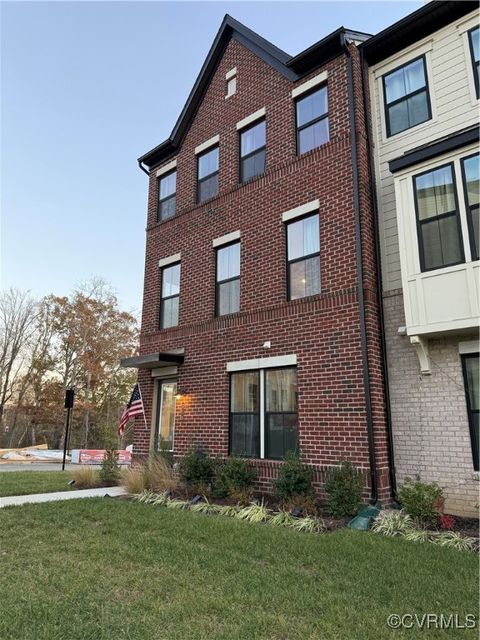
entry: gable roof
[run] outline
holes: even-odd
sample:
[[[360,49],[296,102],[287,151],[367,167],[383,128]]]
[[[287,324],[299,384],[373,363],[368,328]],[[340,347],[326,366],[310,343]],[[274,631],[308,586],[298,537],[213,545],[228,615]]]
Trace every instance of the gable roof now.
[[[461,0],[432,0],[414,12],[383,30],[360,45],[364,59],[371,65],[375,64],[396,53],[458,19],[478,8],[479,4],[477,0]]]
[[[341,27],[296,56],[292,57],[227,14],[224,18],[189,96],[169,137],[137,160],[143,170],[143,164],[151,168],[176,153],[187,132],[230,39],[234,39],[241,43],[291,82],[295,82],[320,65],[343,52],[346,42],[351,40],[363,41],[370,37],[370,34],[348,30]]]

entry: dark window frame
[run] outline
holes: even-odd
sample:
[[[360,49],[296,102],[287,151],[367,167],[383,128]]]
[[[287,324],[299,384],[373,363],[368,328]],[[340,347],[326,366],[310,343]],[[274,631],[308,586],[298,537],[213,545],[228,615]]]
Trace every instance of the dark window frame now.
[[[266,154],[267,124],[265,115],[260,117],[252,123],[239,130],[239,139],[239,184],[245,184],[266,174]],[[263,121],[265,124],[265,144],[242,157],[242,135],[262,123]],[[243,161],[248,159],[260,153],[261,152],[265,152],[263,172],[255,175],[244,181],[243,174]]]
[[[296,454],[300,452],[299,443],[298,396],[297,399],[297,412],[267,412],[266,407],[266,375],[267,371],[294,369],[297,373],[297,394],[298,392],[298,365],[286,365],[288,366],[266,367],[262,369],[249,369],[231,372],[229,374],[229,396],[228,400],[229,422],[228,449],[228,455],[230,456],[239,454],[232,454],[232,415],[258,415],[258,456],[252,456],[243,455],[244,458],[264,460],[283,460],[284,458],[269,457],[266,455],[268,450],[268,442],[267,415],[273,414],[278,415],[297,415],[297,439]],[[249,373],[258,373],[259,393],[259,407],[258,412],[231,412],[232,392],[232,380],[234,375]],[[262,426],[260,417],[263,415],[264,443],[264,455],[262,459],[261,455],[261,444],[262,436],[261,432]],[[262,398],[262,388],[264,393]]]
[[[479,471],[478,435],[474,431],[474,427],[473,414],[478,414],[480,410],[471,408],[470,397],[468,385],[467,370],[466,361],[471,358],[479,359],[480,354],[477,352],[475,353],[461,354],[462,370],[467,410],[471,445],[473,466],[475,471]]]
[[[220,148],[218,143],[197,154],[197,189],[196,198],[197,204],[201,204],[218,196],[219,188],[219,181],[217,181],[217,193],[210,197],[200,201],[200,185],[211,178],[216,175],[219,176],[220,162]],[[218,150],[218,166],[217,170],[199,179],[200,160],[202,157],[210,153],[216,149]]]
[[[480,247],[475,247],[475,240],[473,219],[472,210],[480,208],[480,203],[476,205],[471,206],[468,201],[467,183],[464,162],[474,157],[478,157],[480,163],[480,152],[478,151],[468,156],[464,157],[460,160],[465,205],[470,248],[471,252],[471,260],[475,261],[480,259]]]
[[[415,210],[418,246],[420,263],[420,269],[422,273],[449,267],[465,263],[464,247],[459,206],[454,162],[448,162],[446,163],[426,170],[412,176],[413,188],[413,193]],[[446,167],[451,167],[455,206],[455,211],[448,212],[420,221],[418,203],[416,183],[416,179],[422,176]],[[422,225],[432,221],[442,219],[453,216],[455,214],[460,249],[461,259],[455,262],[427,268],[425,266],[425,257],[422,230]]]
[[[318,256],[319,260],[320,274],[320,291],[318,294],[314,294],[300,298],[295,298],[295,300],[303,300],[310,297],[321,294],[321,268],[320,255],[321,251],[320,234],[320,215],[319,210],[313,212],[309,212],[303,215],[288,221],[284,222],[285,232],[285,244],[286,266],[287,294],[287,300],[291,301],[290,269],[290,265],[308,259]],[[314,216],[318,216],[319,228],[319,251],[291,260],[289,260],[288,251],[288,226]]]
[[[480,88],[478,72],[478,68],[480,64],[480,60],[476,62],[474,55],[473,43],[472,34],[475,31],[480,30],[480,27],[476,26],[468,30],[468,37],[470,56],[474,78],[474,81],[476,96],[478,100],[480,97]]]
[[[258,446],[257,455],[251,456],[245,454],[240,457],[244,458],[255,459],[261,459],[261,422],[260,418],[261,414],[261,390],[262,386],[261,379],[261,369],[255,369],[251,370],[244,370],[232,372],[229,375],[229,396],[228,400],[229,422],[228,447],[228,456],[240,454],[232,454],[232,428],[233,424],[232,415],[253,415],[258,417]],[[240,374],[247,374],[250,373],[258,373],[258,389],[259,395],[258,412],[233,412],[231,408],[232,406],[232,394],[233,376]]]
[[[406,62],[389,71],[382,76],[383,99],[386,130],[387,138],[393,137],[431,120],[432,118],[432,113],[429,82],[427,70],[426,55],[423,54]],[[425,80],[425,86],[410,93],[387,104],[386,87],[385,78],[401,69],[410,65],[420,59],[423,61],[423,65]],[[425,91],[426,93],[427,105],[428,113],[428,117],[423,121],[392,134],[390,125],[389,108]]]
[[[241,262],[241,239],[237,239],[219,246],[215,247],[215,307],[214,314],[216,318],[220,318],[233,315],[240,312],[240,296]],[[218,252],[235,244],[239,244],[240,260],[240,271],[238,276],[219,281],[218,278]],[[220,285],[234,281],[239,280],[239,310],[228,314],[219,315],[219,291]]]
[[[160,298],[159,321],[159,328],[160,330],[173,328],[179,326],[179,317],[176,325],[173,325],[168,327],[164,327],[164,301],[169,300],[175,298],[179,298],[179,310],[178,317],[180,313],[180,303],[181,281],[181,261],[177,261],[160,268]],[[164,297],[162,294],[163,290],[163,284],[164,274],[165,270],[176,266],[180,266],[180,274],[179,289],[179,293],[174,295]]]
[[[157,180],[158,195],[157,216],[157,222],[163,222],[171,219],[175,217],[176,213],[176,202],[175,203],[175,209],[173,215],[162,219],[161,213],[162,209],[162,204],[175,198],[176,201],[176,193],[177,192],[176,187],[174,193],[162,199],[160,197],[160,188],[162,180],[167,178],[172,174],[177,172],[176,167],[170,171],[166,173],[159,176]]]
[[[328,81],[326,81],[301,94],[294,99],[294,113],[295,121],[296,143],[296,156],[298,157],[315,150],[326,144],[330,141],[330,121],[328,125],[328,129],[329,139],[323,144],[308,151],[300,152],[300,132],[309,127],[310,127],[324,119],[329,118],[329,94]],[[298,125],[297,104],[302,100],[325,88],[327,89],[327,110],[325,114],[310,121],[300,126]]]

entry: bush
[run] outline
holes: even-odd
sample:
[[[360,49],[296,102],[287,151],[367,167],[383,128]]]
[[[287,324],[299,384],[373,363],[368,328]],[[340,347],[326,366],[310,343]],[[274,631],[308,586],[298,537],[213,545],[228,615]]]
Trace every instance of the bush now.
[[[183,457],[179,464],[179,473],[180,479],[187,487],[196,488],[207,488],[211,486],[214,475],[215,465],[214,460],[210,458],[205,454],[198,450],[192,450]]]
[[[232,456],[223,461],[220,460],[216,462],[216,469],[213,495],[218,498],[235,495],[239,496],[241,502],[245,501],[245,496],[252,496],[252,486],[257,476],[256,469],[251,466],[248,461]]]
[[[72,475],[75,482],[75,488],[80,489],[96,488],[100,486],[100,479],[98,470],[90,467],[79,467],[73,471]]]
[[[429,526],[435,525],[437,521],[439,514],[443,508],[444,498],[442,489],[434,482],[429,484],[421,482],[418,475],[414,481],[412,478],[407,477],[398,492],[397,496],[402,509],[412,517],[418,520],[422,525]]]
[[[120,478],[121,470],[118,464],[118,455],[116,451],[112,449],[106,451],[100,470],[100,480],[103,486],[112,486],[117,484]]]
[[[363,479],[362,474],[354,467],[350,461],[343,461],[339,467],[333,467],[328,469],[326,474],[325,489],[327,496],[327,503],[332,515],[343,516],[355,515],[362,503]]]
[[[373,522],[371,526],[371,531],[387,536],[399,536],[408,534],[411,532],[415,531],[411,517],[401,511],[393,510],[382,510],[378,515]]]
[[[293,454],[288,454],[285,459],[284,463],[280,468],[278,476],[273,482],[274,491],[277,497],[283,501],[287,501],[297,496],[310,496],[313,492],[312,484],[313,474],[313,470],[303,464],[297,455]]]

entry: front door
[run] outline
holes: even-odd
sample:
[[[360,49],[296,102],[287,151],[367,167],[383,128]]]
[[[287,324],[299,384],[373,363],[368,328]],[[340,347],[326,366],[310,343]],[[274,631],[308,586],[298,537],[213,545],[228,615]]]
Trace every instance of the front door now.
[[[159,381],[157,408],[156,446],[157,451],[173,451],[174,445],[175,412],[176,408],[177,382],[173,380],[167,381]]]

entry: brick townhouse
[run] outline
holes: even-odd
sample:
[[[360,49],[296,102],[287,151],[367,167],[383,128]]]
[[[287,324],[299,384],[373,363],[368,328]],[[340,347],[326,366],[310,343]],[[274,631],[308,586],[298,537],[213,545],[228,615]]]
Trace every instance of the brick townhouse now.
[[[213,455],[250,457],[259,470],[258,487],[267,491],[286,453],[296,450],[315,470],[318,487],[326,468],[348,458],[365,474],[365,497],[388,499],[392,493],[380,323],[375,238],[359,44],[369,35],[340,28],[296,56],[288,55],[227,15],[170,137],[140,158],[139,165],[149,176],[145,276],[140,355],[122,364],[137,368],[146,411],[146,422],[136,421],[133,448],[138,458],[163,448],[177,458],[196,446]]]
[[[446,493],[446,511],[461,515],[476,515],[479,501],[479,275],[479,166],[478,143],[480,34],[478,2],[431,2],[365,42],[360,48],[368,69],[372,119],[372,147],[376,178],[385,332],[396,477],[401,482],[406,475],[420,474],[423,481],[437,481]]]

